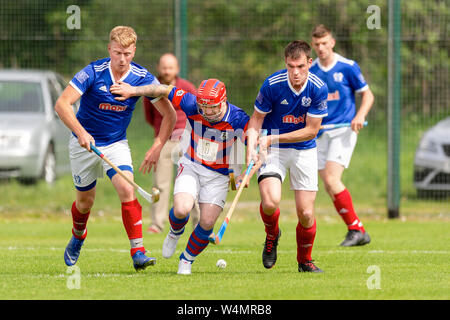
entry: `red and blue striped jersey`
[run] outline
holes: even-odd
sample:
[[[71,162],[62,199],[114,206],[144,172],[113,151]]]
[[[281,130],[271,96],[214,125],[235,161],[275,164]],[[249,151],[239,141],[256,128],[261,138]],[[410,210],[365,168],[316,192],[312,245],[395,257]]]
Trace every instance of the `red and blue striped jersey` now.
[[[190,135],[190,144],[185,154],[186,157],[192,161],[200,164],[209,169],[228,176],[229,159],[231,148],[237,138],[244,142],[244,134],[247,129],[249,117],[242,109],[228,102],[227,103],[227,109],[222,119],[213,123],[208,122],[198,111],[195,95],[175,87],[171,91],[168,98],[175,107],[180,107],[186,115],[192,129]]]

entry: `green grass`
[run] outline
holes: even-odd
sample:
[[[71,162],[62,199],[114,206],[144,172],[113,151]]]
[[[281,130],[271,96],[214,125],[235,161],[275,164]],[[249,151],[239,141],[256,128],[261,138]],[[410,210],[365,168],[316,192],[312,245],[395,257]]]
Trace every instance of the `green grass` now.
[[[165,235],[145,235],[144,244],[158,260],[157,265],[140,274],[134,271],[129,254],[129,245],[120,217],[120,204],[112,185],[106,177],[98,182],[96,199],[89,223],[89,234],[78,265],[81,272],[81,290],[70,290],[66,287],[69,276],[63,260],[63,251],[69,239],[71,226],[70,209],[75,193],[70,175],[64,175],[51,186],[41,182],[36,185],[23,185],[14,180],[0,182],[0,299],[150,299],[177,300],[216,299],[220,300],[239,299],[295,300],[304,299],[450,299],[450,285],[449,262],[450,208],[447,200],[417,199],[412,182],[412,163],[414,151],[420,134],[409,136],[402,145],[401,182],[402,189],[401,220],[386,220],[387,153],[385,129],[369,126],[358,135],[358,143],[349,169],[345,172],[343,180],[350,191],[357,211],[373,239],[369,246],[343,249],[338,246],[345,233],[345,228],[320,182],[316,203],[318,228],[313,257],[326,274],[318,275],[297,273],[295,237],[296,222],[292,192],[287,181],[283,185],[281,226],[283,233],[279,248],[279,259],[274,270],[265,270],[260,262],[264,233],[258,212],[259,194],[255,178],[251,182],[250,188],[244,191],[221,246],[209,246],[194,264],[192,276],[182,277],[176,275],[178,259],[165,260],[161,256],[161,247]],[[136,183],[149,190],[152,183],[151,175],[143,175],[136,171],[152,142],[153,130],[146,125],[139,106],[129,128],[128,135],[134,162]],[[366,269],[373,264],[381,269],[381,290],[368,290],[366,282],[371,275]],[[150,205],[140,198],[144,217],[144,227],[148,226]],[[190,224],[178,247],[176,257],[184,247],[191,229]],[[216,269],[215,262],[220,258],[226,259],[229,266],[224,270]],[[236,193],[229,192],[228,206]],[[223,220],[223,213],[216,226]]]
[[[129,254],[129,244],[119,216],[99,216],[94,214],[89,221],[89,234],[77,265],[80,270],[80,289],[69,289],[66,284],[70,276],[63,260],[63,251],[70,237],[71,219],[65,215],[36,218],[25,215],[19,218],[1,218],[0,230],[0,299],[140,299],[183,300],[211,299],[218,300],[243,299],[248,300],[357,299],[450,299],[450,275],[448,264],[450,253],[450,230],[448,221],[417,220],[405,221],[388,221],[380,217],[362,216],[373,241],[368,246],[352,248],[342,248],[338,246],[345,233],[345,227],[337,216],[318,214],[318,227],[313,256],[318,265],[325,270],[325,274],[302,274],[297,271],[295,234],[296,218],[288,209],[283,212],[280,224],[283,234],[279,244],[278,262],[272,270],[265,270],[261,262],[261,253],[264,236],[263,226],[255,209],[240,209],[228,229],[220,246],[211,245],[196,259],[191,276],[177,276],[178,255],[183,250],[192,228],[189,224],[173,258],[167,260],[161,257],[161,248],[165,235],[145,235],[144,244],[158,260],[156,266],[139,273],[134,272]],[[367,280],[372,274],[367,273],[367,268],[374,265],[380,267],[380,289],[368,289]],[[226,269],[218,269],[214,264],[221,257],[229,263]],[[149,222],[145,219],[144,226]]]

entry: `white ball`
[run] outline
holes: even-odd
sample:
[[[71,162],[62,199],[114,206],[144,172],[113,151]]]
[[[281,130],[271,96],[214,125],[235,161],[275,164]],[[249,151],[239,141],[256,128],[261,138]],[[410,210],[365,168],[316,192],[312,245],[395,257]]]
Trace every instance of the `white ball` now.
[[[216,264],[217,267],[220,268],[226,268],[227,263],[226,262],[225,260],[221,259],[219,259]]]

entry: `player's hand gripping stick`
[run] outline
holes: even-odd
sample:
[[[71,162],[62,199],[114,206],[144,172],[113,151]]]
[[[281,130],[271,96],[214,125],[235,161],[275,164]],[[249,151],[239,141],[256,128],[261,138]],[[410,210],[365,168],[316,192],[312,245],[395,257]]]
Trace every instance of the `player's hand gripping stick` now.
[[[249,179],[251,170],[255,164],[254,160],[252,159],[249,164],[247,168],[243,179],[240,185],[233,201],[223,222],[219,230],[215,236],[214,231],[208,238],[209,242],[218,245],[221,241],[223,237],[225,231],[230,221],[232,215],[235,209],[237,203],[243,190]],[[261,135],[263,136],[267,135],[267,130],[263,130]],[[257,147],[257,152],[259,152],[259,144]]]

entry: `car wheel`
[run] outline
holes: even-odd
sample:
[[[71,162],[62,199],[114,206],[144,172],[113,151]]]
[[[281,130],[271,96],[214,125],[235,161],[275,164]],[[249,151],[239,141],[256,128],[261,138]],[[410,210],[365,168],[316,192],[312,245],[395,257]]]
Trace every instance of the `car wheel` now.
[[[20,177],[22,178],[18,178],[18,180],[21,184],[26,185],[33,185],[37,183],[37,179],[33,177],[34,178],[30,177],[25,177],[27,178]]]
[[[50,145],[45,155],[43,164],[42,173],[42,178],[48,183],[53,183],[56,179],[56,159],[55,154],[53,150],[53,147]]]

